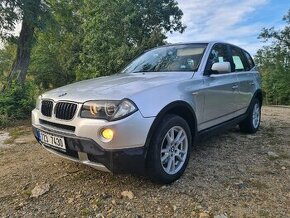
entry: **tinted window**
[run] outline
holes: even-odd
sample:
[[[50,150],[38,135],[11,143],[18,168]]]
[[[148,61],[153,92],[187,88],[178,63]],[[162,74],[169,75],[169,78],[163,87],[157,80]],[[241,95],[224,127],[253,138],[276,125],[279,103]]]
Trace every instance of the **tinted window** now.
[[[123,73],[151,72],[158,72],[181,71],[196,71],[198,68],[205,49],[208,44],[188,44],[186,45],[175,45],[156,48],[149,51],[143,54],[131,62],[122,72]]]
[[[244,55],[243,51],[240,49],[236,47],[230,46],[232,59],[234,67],[234,72],[249,71],[251,69],[249,64]]]
[[[211,64],[219,62],[224,62],[229,61],[228,52],[227,53],[227,48],[226,46],[221,44],[218,44],[214,46],[210,54],[209,61]]]
[[[212,49],[209,56],[206,69],[208,70],[206,71],[210,71],[212,66],[214,63],[223,62],[230,62],[229,54],[228,53],[227,46],[223,44],[216,44]]]
[[[250,54],[244,51],[244,54],[248,63],[249,67],[248,71],[249,70],[251,70],[255,65],[252,58],[251,58]]]

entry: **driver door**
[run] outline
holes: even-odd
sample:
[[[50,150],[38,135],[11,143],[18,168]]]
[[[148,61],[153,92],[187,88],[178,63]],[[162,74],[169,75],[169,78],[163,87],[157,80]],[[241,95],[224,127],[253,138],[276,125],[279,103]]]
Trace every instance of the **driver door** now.
[[[202,129],[205,129],[221,123],[231,119],[235,117],[235,111],[238,109],[236,104],[238,95],[238,82],[237,77],[235,73],[215,73],[211,72],[211,68],[214,63],[219,62],[230,62],[233,69],[233,65],[230,59],[228,45],[219,43],[214,45],[209,55],[206,67],[204,74],[204,100],[205,98],[204,105],[203,122],[201,126]]]

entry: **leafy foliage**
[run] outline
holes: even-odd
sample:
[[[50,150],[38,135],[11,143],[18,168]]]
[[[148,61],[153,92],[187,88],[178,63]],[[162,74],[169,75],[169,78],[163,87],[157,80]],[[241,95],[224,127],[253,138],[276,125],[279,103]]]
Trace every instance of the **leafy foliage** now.
[[[164,44],[165,37],[166,32],[171,31],[178,31],[183,32],[184,28],[180,20],[183,14],[174,0],[156,0],[152,1],[136,0],[116,0],[110,1],[102,0],[98,1],[90,0],[85,0],[83,9],[81,12],[83,19],[82,27],[84,35],[82,39],[82,50],[80,56],[81,63],[78,68],[77,75],[77,79],[85,79],[98,76],[109,75],[117,72],[130,60],[138,54],[151,47]]]
[[[24,82],[28,68],[28,79],[22,86],[15,82],[11,83],[11,87],[4,92],[0,94],[0,120],[6,120],[12,118],[23,118],[29,115],[38,89],[49,89],[61,86],[78,80],[116,73],[134,57],[149,48],[164,44],[166,39],[166,33],[175,31],[184,32],[185,26],[180,22],[183,14],[175,0],[92,0],[81,0],[77,1],[67,0],[3,0],[0,4],[0,38],[5,41],[5,47],[0,50],[0,87],[17,78],[19,82]],[[22,22],[20,37],[14,37],[11,33],[18,22]]]
[[[5,94],[0,95],[0,126],[2,126],[10,121],[14,119],[24,119],[30,117],[31,111],[34,107],[35,105],[35,101],[36,97],[39,92],[38,87],[37,89],[36,85],[31,82],[27,82],[25,85],[21,85],[16,82],[13,82],[10,89],[5,92]]]
[[[76,3],[68,0],[64,0],[60,3],[59,1],[51,1],[50,5],[54,15],[53,18],[48,20],[46,24],[46,32],[41,31],[37,32],[37,43],[32,52],[32,60],[29,71],[37,83],[38,84],[45,89],[61,86],[75,81],[75,76],[76,68],[79,63],[79,53],[81,48],[80,41],[80,36],[81,32],[80,27],[80,21],[81,17],[76,13],[81,6],[81,0]]]
[[[263,29],[263,30],[259,37],[265,41],[273,40],[271,46],[265,46],[257,52],[255,59],[262,73],[263,81],[263,90],[265,91],[266,101],[269,104],[290,104],[290,90],[289,86],[290,76],[290,9],[288,13],[283,19],[287,24],[282,30],[278,31],[273,28],[267,29]]]
[[[49,11],[49,7],[47,2],[43,1],[37,0],[3,0],[0,4],[0,39],[7,40],[7,39],[16,43],[17,39],[12,34],[15,28],[16,24],[20,22],[25,19],[30,25],[35,27],[42,28],[45,21],[50,16],[48,12]],[[35,12],[38,11],[41,13],[37,13],[42,16],[35,17]]]
[[[6,43],[4,48],[0,49],[0,89],[1,91],[1,87],[5,84],[7,76],[8,76],[16,53],[16,47],[15,45],[10,43]]]
[[[16,23],[20,21],[20,19],[15,9],[19,6],[19,2],[18,1],[8,0],[10,1],[5,1],[0,3],[0,39],[5,39],[10,37],[8,36],[12,36],[7,32],[11,31],[10,32],[14,30]]]
[[[3,0],[0,4],[0,39],[9,42],[15,43],[17,47],[15,59],[9,73],[8,81],[6,85],[2,88],[2,93],[6,89],[10,87],[12,80],[17,79],[21,83],[25,82],[28,69],[30,63],[31,51],[34,44],[35,40],[34,34],[36,29],[42,29],[43,27],[44,20],[47,20],[50,15],[47,5],[44,0]],[[14,30],[16,24],[21,20],[21,28],[20,32],[19,37],[15,37],[10,31]]]
[[[40,31],[36,32],[37,38],[37,43],[32,52],[32,57],[29,72],[40,86],[46,89],[60,86],[76,80],[85,79],[105,75],[109,75],[117,72],[134,57],[147,49],[155,46],[164,44],[166,38],[165,34],[169,31],[183,31],[185,27],[181,23],[182,12],[175,1],[171,0],[154,1],[126,0],[103,1],[84,0],[73,2],[69,0],[51,0],[49,5],[53,15],[54,16],[45,23],[46,28],[45,32]]]

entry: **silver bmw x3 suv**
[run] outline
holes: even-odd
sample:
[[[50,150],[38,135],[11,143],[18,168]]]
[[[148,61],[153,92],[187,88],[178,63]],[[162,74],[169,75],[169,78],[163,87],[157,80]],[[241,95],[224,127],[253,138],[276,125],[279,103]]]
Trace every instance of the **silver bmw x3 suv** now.
[[[39,96],[35,108],[32,112],[32,122],[34,135],[40,144],[49,151],[60,156],[91,166],[100,170],[118,173],[146,174],[154,181],[164,183],[170,183],[178,179],[183,173],[188,163],[191,148],[198,138],[219,130],[238,125],[243,132],[254,133],[258,130],[260,123],[262,101],[261,80],[254,63],[248,52],[236,46],[220,42],[203,42],[199,43],[174,44],[155,48],[145,52],[134,60],[118,74],[79,82],[49,91]]]

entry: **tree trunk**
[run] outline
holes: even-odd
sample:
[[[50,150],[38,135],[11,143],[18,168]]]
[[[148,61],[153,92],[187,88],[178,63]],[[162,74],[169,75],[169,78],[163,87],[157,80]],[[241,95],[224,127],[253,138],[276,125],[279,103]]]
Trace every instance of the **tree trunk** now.
[[[17,79],[19,83],[23,84],[25,80],[29,65],[30,61],[30,56],[33,43],[34,27],[33,27],[24,19],[23,18],[22,25],[22,26],[18,42],[16,57],[16,58],[13,64],[9,77],[9,84],[13,79]]]
[[[23,10],[22,25],[19,37],[17,44],[17,48],[16,57],[9,75],[7,87],[8,89],[12,81],[12,80],[16,79],[22,85],[25,81],[28,69],[30,62],[30,58],[31,52],[34,42],[34,31],[37,24],[38,17],[40,12],[40,4],[41,0],[37,0],[33,1],[28,1],[26,6]],[[4,91],[5,87],[1,90]]]

